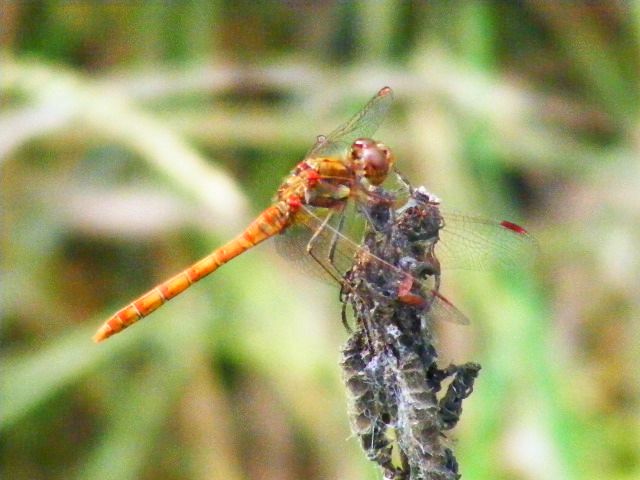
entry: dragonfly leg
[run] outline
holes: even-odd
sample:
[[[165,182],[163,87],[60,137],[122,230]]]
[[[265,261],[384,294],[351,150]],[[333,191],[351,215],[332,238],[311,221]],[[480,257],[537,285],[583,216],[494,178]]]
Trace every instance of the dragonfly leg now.
[[[413,196],[414,188],[411,184],[406,176],[399,171],[395,165],[394,164],[393,169],[393,170],[396,175],[403,185],[407,190],[410,196]]]
[[[344,227],[345,216],[341,215],[339,222],[334,232],[329,251],[328,258],[329,262],[334,266],[334,259],[339,236],[340,236]]]
[[[341,311],[341,322],[345,328],[348,333],[351,334],[353,333],[353,329],[349,325],[347,316],[346,305],[347,304],[343,303]]]
[[[334,260],[339,240],[342,234],[345,220],[345,216],[341,215],[337,226],[331,229],[333,233],[327,257],[322,259],[317,256],[313,249],[314,244],[321,233],[327,227],[330,220],[335,212],[330,212],[325,218],[319,228],[314,232],[307,245],[306,249],[308,254],[333,278],[341,285],[341,297],[345,295],[347,290],[351,291],[352,287],[347,279],[340,276],[339,270],[335,265]],[[342,323],[347,331],[351,334],[352,330],[348,323],[346,312],[346,303],[343,303],[342,315]],[[328,268],[329,264],[334,268]]]
[[[322,261],[322,259],[317,256],[313,250],[314,244],[317,239],[321,233],[327,226],[330,219],[333,215],[333,212],[329,212],[326,216],[321,225],[314,233],[307,244],[306,249],[307,253],[337,282],[342,285],[344,280],[338,276],[334,271],[327,267],[326,263]]]
[[[335,229],[329,250],[328,257],[329,262],[337,270],[334,263],[334,259],[338,241],[344,227],[345,218],[344,214],[339,218],[339,222]],[[353,331],[348,322],[346,310],[346,302],[343,302],[341,314],[342,323],[348,333],[352,333]],[[345,289],[348,290],[351,288],[347,281],[343,278],[341,282],[341,299],[344,294]]]

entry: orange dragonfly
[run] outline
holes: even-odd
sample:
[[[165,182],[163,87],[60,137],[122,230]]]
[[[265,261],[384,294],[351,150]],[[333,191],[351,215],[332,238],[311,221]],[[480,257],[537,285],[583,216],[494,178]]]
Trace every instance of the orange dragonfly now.
[[[386,145],[370,139],[385,117],[393,100],[392,88],[384,87],[354,117],[327,136],[319,136],[315,144],[284,180],[278,189],[273,203],[265,210],[240,234],[188,268],[158,285],[115,313],[98,330],[92,340],[101,342],[150,314],[165,303],[229,261],[270,237],[277,236],[279,249],[289,256],[312,260],[340,284],[344,274],[361,248],[358,244],[342,233],[345,214],[349,205],[374,199],[394,166],[394,155]],[[523,228],[510,222],[499,222],[458,215],[446,216],[445,225],[440,236],[448,239],[442,251],[444,256],[451,250],[452,267],[456,259],[463,259],[462,268],[484,268],[495,258],[509,265],[518,263],[530,253],[533,240]],[[467,323],[466,317],[435,290],[431,309],[436,316],[459,323]],[[395,268],[383,260],[379,259],[382,268]]]

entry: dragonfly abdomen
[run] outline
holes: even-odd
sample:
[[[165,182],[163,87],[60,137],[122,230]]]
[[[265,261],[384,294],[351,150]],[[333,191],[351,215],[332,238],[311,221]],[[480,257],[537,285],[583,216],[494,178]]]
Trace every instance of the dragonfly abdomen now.
[[[94,342],[100,342],[121,331],[156,310],[169,300],[181,293],[194,283],[212,273],[227,262],[268,238],[279,233],[288,226],[293,209],[285,202],[278,202],[264,211],[239,235],[207,256],[181,272],[155,287],[117,312],[102,325],[93,337]]]

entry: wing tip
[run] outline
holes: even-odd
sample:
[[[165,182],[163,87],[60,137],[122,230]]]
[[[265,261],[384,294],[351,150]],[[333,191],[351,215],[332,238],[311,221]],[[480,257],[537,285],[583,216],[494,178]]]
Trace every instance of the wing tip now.
[[[379,90],[377,95],[378,97],[393,96],[393,92],[392,88],[388,86],[384,86]]]
[[[518,234],[525,235],[529,235],[529,232],[523,227],[510,221],[504,220],[500,222],[501,226]]]

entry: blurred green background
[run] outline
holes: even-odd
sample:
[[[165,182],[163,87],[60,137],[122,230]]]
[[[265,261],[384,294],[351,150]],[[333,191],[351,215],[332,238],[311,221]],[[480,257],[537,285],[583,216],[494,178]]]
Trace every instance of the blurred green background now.
[[[269,202],[282,177],[300,160],[318,133],[327,133],[360,108],[381,86],[390,85],[396,92],[394,111],[377,136],[395,150],[400,169],[414,182],[437,194],[450,209],[517,221],[534,233],[541,246],[538,263],[515,272],[444,272],[443,292],[474,320],[470,326],[440,325],[441,361],[479,361],[484,368],[453,437],[465,479],[640,479],[640,221],[640,2],[438,2],[412,1],[304,2],[200,1],[176,2],[0,1],[0,89],[1,327],[0,448],[3,479],[379,479],[351,436],[337,359],[346,335],[341,325],[337,289],[309,279],[266,244],[234,261],[127,332],[97,346],[89,338],[106,316],[234,235]]]

